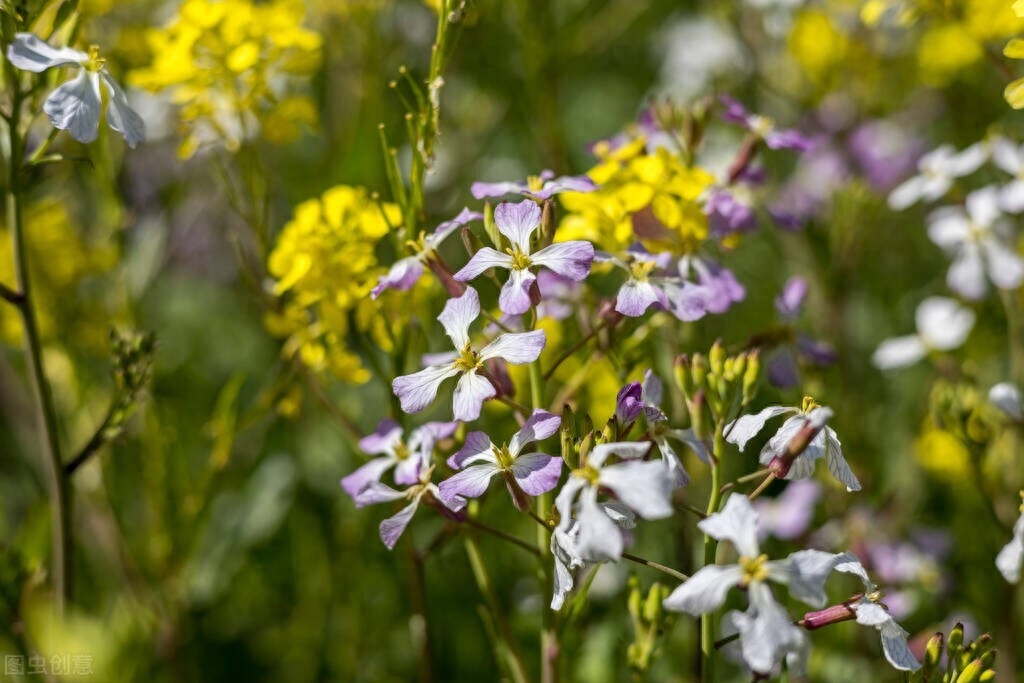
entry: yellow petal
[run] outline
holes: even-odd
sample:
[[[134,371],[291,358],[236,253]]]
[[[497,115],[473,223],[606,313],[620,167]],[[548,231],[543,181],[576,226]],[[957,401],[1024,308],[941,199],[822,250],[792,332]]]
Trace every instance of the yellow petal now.
[[[1024,109],[1024,77],[1014,81],[1007,86],[1004,92],[1004,97],[1013,109]]]
[[[1003,53],[1007,57],[1017,59],[1024,59],[1024,39],[1016,38],[1009,41],[1005,47]]]

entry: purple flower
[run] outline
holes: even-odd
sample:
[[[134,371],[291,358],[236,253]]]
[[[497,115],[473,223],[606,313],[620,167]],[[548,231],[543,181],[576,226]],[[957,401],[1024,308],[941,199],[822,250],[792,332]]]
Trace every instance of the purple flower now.
[[[613,494],[621,504],[644,519],[659,519],[671,516],[673,512],[671,501],[672,482],[663,463],[641,461],[650,448],[650,444],[637,442],[618,442],[597,445],[591,450],[583,467],[574,471],[557,496],[555,505],[560,515],[557,531],[568,533],[575,519],[578,523],[575,550],[578,556],[587,561],[617,561],[621,556],[624,546],[624,540],[615,520],[597,501],[599,491],[607,491]],[[624,461],[611,465],[604,464],[611,455],[618,455]]]
[[[391,289],[405,291],[413,287],[424,272],[424,264],[434,256],[441,243],[456,230],[470,222],[483,219],[483,214],[464,208],[455,218],[440,224],[432,234],[420,234],[419,241],[413,244],[415,253],[394,263],[387,274],[380,276],[378,283],[371,292],[371,298],[376,299],[384,290]]]
[[[800,315],[808,289],[807,281],[803,277],[796,276],[788,279],[784,285],[781,293],[775,300],[775,307],[781,318],[786,321],[793,321]]]
[[[756,217],[751,206],[738,200],[734,193],[721,189],[715,189],[704,204],[704,210],[709,219],[709,224],[713,235],[719,239],[733,234],[750,231],[756,228]]]
[[[917,160],[924,151],[922,141],[911,132],[907,126],[886,120],[876,120],[861,125],[852,132],[848,140],[848,146],[869,184],[879,192],[888,192],[902,179],[908,176],[916,167]]]
[[[717,263],[692,255],[688,255],[679,260],[679,271],[684,278],[691,270],[696,274],[698,283],[702,287],[706,311],[715,314],[722,313],[729,309],[733,303],[739,302],[745,298],[745,289],[736,279],[732,272]]]
[[[542,330],[520,333],[509,333],[501,335],[478,351],[473,350],[468,333],[469,325],[479,316],[480,306],[477,291],[468,286],[462,297],[449,299],[438,318],[455,347],[456,351],[445,356],[443,361],[437,357],[438,363],[413,374],[397,377],[391,382],[394,393],[400,400],[402,409],[408,413],[420,412],[433,402],[442,383],[450,377],[460,375],[453,397],[453,418],[460,421],[470,421],[478,419],[483,401],[496,395],[496,390],[490,379],[480,372],[487,360],[502,359],[511,364],[530,363],[538,358],[546,343],[546,336]]]
[[[403,429],[392,419],[384,419],[378,426],[375,432],[358,441],[360,449],[369,454],[382,456],[369,461],[341,480],[341,485],[348,495],[354,498],[371,482],[378,482],[387,470],[395,468],[394,482],[403,485],[412,485],[419,481],[420,473],[429,466],[435,444],[440,440],[450,437],[458,426],[453,422],[429,422],[410,433],[408,441],[402,439]]]
[[[792,481],[779,496],[774,499],[760,498],[753,504],[760,517],[759,537],[763,538],[769,535],[785,540],[792,540],[806,532],[813,517],[814,508],[822,493],[821,485],[812,480]]]
[[[627,426],[635,422],[644,411],[643,392],[642,387],[640,382],[632,382],[621,388],[617,395],[616,401],[615,418],[622,426]]]
[[[531,308],[530,290],[537,278],[530,267],[544,267],[575,281],[581,281],[588,276],[594,256],[593,246],[587,241],[570,241],[553,244],[531,253],[530,242],[533,232],[539,227],[542,215],[540,207],[533,201],[528,200],[518,203],[501,203],[495,208],[494,217],[498,230],[511,242],[512,247],[504,254],[490,247],[484,247],[477,251],[466,265],[452,277],[459,281],[469,281],[491,268],[504,268],[510,270],[510,276],[499,294],[499,306],[504,313],[511,315],[521,315]]]
[[[533,497],[548,492],[556,486],[562,470],[562,458],[539,453],[522,453],[523,448],[530,443],[547,439],[559,429],[561,418],[538,408],[507,444],[495,445],[484,432],[477,431],[469,434],[462,449],[448,459],[448,466],[461,471],[439,484],[440,497],[451,509],[462,509],[467,498],[477,498],[485,492],[493,476],[500,473],[504,476],[514,503],[522,509],[528,509],[528,501],[523,500],[522,491]]]
[[[544,200],[563,192],[590,192],[597,189],[597,185],[587,176],[563,176],[556,178],[551,170],[543,170],[539,176],[529,176],[526,182],[511,181],[490,183],[486,182],[474,182],[471,186],[471,193],[477,199],[482,199],[488,197],[499,197],[509,194],[519,194]]]
[[[603,253],[596,256],[599,261],[609,262],[628,272],[628,277],[616,294],[615,311],[629,317],[641,317],[653,306],[657,310],[667,310],[684,322],[697,320],[706,314],[710,292],[704,288],[665,272],[671,262],[672,255],[666,252],[651,254],[639,247],[632,247],[626,254],[625,260]]]
[[[381,540],[389,550],[393,548],[404,531],[425,495],[429,502],[436,502],[452,512],[458,511],[440,498],[438,488],[430,481],[433,469],[431,466],[421,473],[418,482],[403,491],[397,491],[377,481],[372,481],[354,497],[355,506],[360,508],[369,505],[389,502],[406,499],[411,502],[396,514],[382,521],[379,526]]]
[[[761,138],[770,149],[790,149],[800,152],[806,152],[812,148],[811,141],[798,131],[790,129],[777,129],[774,122],[769,118],[748,112],[742,103],[728,95],[721,95],[720,100],[726,109],[721,116],[723,120],[741,125],[747,130]]]

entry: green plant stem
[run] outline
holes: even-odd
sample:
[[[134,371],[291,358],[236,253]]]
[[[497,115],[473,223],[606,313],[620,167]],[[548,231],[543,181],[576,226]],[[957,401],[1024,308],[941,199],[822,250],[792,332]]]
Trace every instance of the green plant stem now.
[[[52,515],[52,559],[56,609],[61,615],[71,598],[73,584],[71,510],[68,483],[63,471],[58,434],[58,426],[50,388],[43,365],[41,342],[31,297],[31,279],[27,263],[23,214],[23,193],[22,160],[24,149],[19,127],[22,98],[18,80],[15,76],[9,79],[12,84],[12,104],[9,125],[9,180],[6,201],[7,224],[12,236],[15,272],[18,300],[14,302],[20,314],[23,330],[27,369],[36,403],[36,411],[42,438],[43,454],[49,480]]]
[[[498,654],[506,664],[515,683],[528,683],[528,678],[524,664],[513,646],[508,627],[504,619],[499,602],[495,593],[478,545],[475,538],[472,534],[464,534],[464,540],[467,554],[476,583],[487,604],[488,610],[495,623],[495,637]]]
[[[622,557],[630,561],[656,570],[666,574],[682,582],[688,580],[689,577],[685,574],[663,564],[629,553],[623,552]]]
[[[715,678],[715,668],[716,650],[714,646],[714,614],[710,612],[701,616],[700,625],[701,638],[702,682],[711,683]],[[716,421],[713,443],[713,456],[711,460],[711,488],[706,513],[708,515],[714,514],[718,509],[720,497],[720,461],[725,449],[724,430],[723,420]],[[717,540],[708,534],[704,534],[703,545],[704,552],[703,561],[703,566],[707,566],[715,563],[717,548]]]

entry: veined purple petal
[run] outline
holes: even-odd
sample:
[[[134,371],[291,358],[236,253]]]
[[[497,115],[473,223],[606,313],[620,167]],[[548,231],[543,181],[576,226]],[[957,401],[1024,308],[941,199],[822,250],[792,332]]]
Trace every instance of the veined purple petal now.
[[[427,246],[432,249],[436,249],[449,235],[459,228],[471,222],[478,220],[482,220],[484,217],[482,213],[470,210],[468,207],[464,207],[460,213],[454,218],[439,224],[433,233],[426,238]]]
[[[454,419],[464,422],[469,422],[478,419],[484,401],[496,395],[496,390],[490,380],[473,370],[463,374],[456,386],[453,398],[453,413]]]
[[[532,496],[537,496],[552,490],[556,487],[561,475],[563,462],[561,458],[549,456],[541,453],[531,453],[517,457],[512,466],[512,474],[524,492]]]
[[[493,454],[493,444],[485,432],[475,431],[468,434],[462,448],[457,452],[447,459],[447,463],[449,467],[456,470],[461,469],[468,464],[482,460],[496,461]]]
[[[454,422],[443,422],[434,421],[426,423],[411,433],[409,440],[410,449],[423,452],[428,458],[432,452],[436,443],[441,440],[451,437],[458,428],[458,423]]]
[[[493,476],[501,471],[497,465],[484,462],[479,462],[462,470],[451,477],[441,482],[438,487],[442,501],[451,508],[453,504],[458,507],[452,508],[458,511],[461,507],[458,502],[461,498],[463,506],[466,499],[478,498],[486,491]]]
[[[421,469],[429,465],[429,454],[425,454],[421,452],[413,452],[406,458],[397,460],[394,475],[395,482],[400,485],[410,486],[419,483]]]
[[[756,226],[756,218],[751,207],[737,200],[733,194],[725,190],[718,189],[712,193],[705,204],[704,210],[709,219],[709,223],[712,233],[718,237],[723,237],[737,233],[753,230]]]
[[[590,242],[579,240],[552,244],[538,251],[530,257],[531,263],[538,266],[542,266],[551,270],[558,274],[576,281],[583,281],[589,274],[594,257],[594,247]]]
[[[741,301],[745,295],[745,290],[728,269],[712,264],[694,260],[694,267],[698,274],[699,283],[707,290],[709,296],[706,302],[707,310],[712,313],[723,313],[735,302]]]
[[[393,516],[382,521],[379,526],[379,531],[381,539],[385,546],[390,550],[392,550],[410,522],[419,504],[420,498],[417,496],[404,508]]]
[[[629,279],[621,286],[616,296],[615,311],[629,317],[640,317],[653,305],[657,305],[663,308],[667,308],[667,300],[665,292],[646,281],[641,281]]]
[[[389,418],[384,418],[373,433],[362,438],[358,443],[360,450],[373,455],[385,454],[393,455],[395,445],[401,440],[402,428],[395,421]]]
[[[455,298],[450,298],[446,303],[442,312],[438,317],[447,334],[452,341],[456,350],[462,350],[469,342],[468,330],[469,326],[480,314],[480,306],[478,294],[474,288],[468,286],[462,296]]]
[[[510,255],[501,253],[490,247],[483,247],[471,257],[469,262],[453,275],[454,279],[460,281],[470,281],[489,269],[496,268],[512,269],[513,259]]]
[[[410,413],[420,412],[433,402],[442,383],[448,378],[458,374],[459,370],[452,365],[431,366],[412,374],[398,377],[392,381],[392,388],[394,393],[400,400],[403,411]]]
[[[519,431],[513,436],[509,443],[509,451],[513,456],[517,456],[527,444],[547,439],[556,433],[561,423],[561,417],[541,409],[535,409]]]
[[[379,482],[370,480],[353,498],[357,508],[359,508],[369,505],[391,502],[405,497],[405,493],[393,489]]]
[[[642,397],[643,391],[640,382],[631,382],[620,389],[616,398],[616,405],[615,414],[616,418],[621,425],[628,425],[633,423],[640,415],[644,408],[644,403]]]
[[[537,203],[531,200],[525,200],[517,203],[503,202],[494,209],[494,219],[499,232],[510,240],[512,244],[518,246],[524,254],[530,254],[530,238],[532,234],[540,224],[542,213]]]
[[[487,360],[493,358],[500,358],[513,365],[523,364],[532,362],[538,358],[546,343],[546,336],[543,330],[535,330],[530,332],[518,333],[506,333],[501,335],[484,347],[479,354],[480,360]]]
[[[371,298],[375,299],[386,290],[391,289],[406,291],[415,285],[424,271],[423,265],[417,257],[412,256],[401,259],[393,264],[388,273],[379,277],[378,283],[371,292]]]
[[[675,317],[684,322],[692,322],[705,316],[709,310],[712,293],[708,287],[685,281],[669,282],[664,285],[665,296],[668,304],[668,309]]]
[[[344,491],[355,500],[360,493],[372,482],[378,482],[384,473],[395,464],[395,459],[384,457],[372,459],[341,480],[341,485]]]
[[[725,110],[720,114],[722,120],[748,127],[750,114],[742,103],[730,95],[724,94],[719,96],[719,101],[725,106]]]
[[[508,279],[503,286],[499,295],[499,307],[506,315],[521,315],[527,312],[532,304],[530,289],[536,280],[536,276],[528,270],[512,269]]]
[[[781,293],[775,300],[775,308],[784,319],[791,320],[799,316],[808,290],[808,286],[807,282],[804,278],[797,276],[788,279],[784,285]]]
[[[476,182],[472,183],[470,190],[475,199],[481,199],[489,197],[499,197],[508,194],[517,194],[527,191],[529,188],[528,184],[524,182],[507,181],[501,182]]]
[[[540,199],[547,199],[557,194],[564,192],[580,192],[582,193],[591,192],[597,189],[597,185],[586,175],[578,176],[564,176],[545,182],[541,190],[537,192],[529,192],[534,196]]]

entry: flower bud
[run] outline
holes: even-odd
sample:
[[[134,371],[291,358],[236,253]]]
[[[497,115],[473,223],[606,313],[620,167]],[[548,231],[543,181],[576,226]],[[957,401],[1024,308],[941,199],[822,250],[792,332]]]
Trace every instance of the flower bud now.
[[[656,583],[649,589],[643,608],[643,617],[645,621],[651,624],[658,624],[663,614],[662,601],[667,597],[667,593],[660,584]]]
[[[578,450],[578,463],[574,465],[567,463],[572,467],[583,467],[586,463],[589,452],[593,446],[595,437],[593,431],[588,431],[581,441]]]
[[[940,669],[941,665],[941,661],[944,649],[945,640],[943,632],[937,632],[927,642],[922,663],[922,680],[926,682],[930,680],[932,674]]]
[[[755,349],[747,355],[747,360],[742,382],[742,400],[744,404],[749,403],[755,395],[757,387],[760,371],[760,354],[759,349]]]
[[[494,220],[494,208],[488,201],[484,207],[484,231],[496,249],[501,250],[501,236]]]
[[[726,355],[726,351],[719,338],[712,346],[709,353],[709,363],[712,374],[720,376],[724,374]]]
[[[997,653],[997,650],[993,649],[990,649],[981,656],[980,659],[985,669],[991,669],[993,668]]]
[[[542,206],[542,215],[539,233],[539,247],[549,246],[553,240],[556,224],[555,217],[554,202],[550,199],[546,199]]]
[[[639,382],[632,382],[623,387],[618,393],[616,400],[615,417],[620,426],[624,427],[633,423],[640,415],[643,410],[642,387]]]
[[[675,358],[673,366],[674,377],[679,388],[683,395],[688,399],[693,396],[694,390],[694,386],[690,376],[691,366],[690,358],[684,354]]]
[[[696,390],[705,389],[707,385],[706,380],[708,372],[707,362],[704,356],[698,353],[694,353],[691,369],[691,378]]]
[[[958,622],[950,632],[948,640],[948,645],[950,653],[955,655],[962,647],[964,640],[964,629],[963,624]]]
[[[979,678],[979,683],[988,683],[996,680],[997,673],[993,670],[990,669],[983,672]]]
[[[642,600],[642,596],[638,578],[634,574],[629,576],[628,584],[629,592],[627,600],[628,611],[635,624],[639,625],[641,618]]]
[[[981,675],[984,671],[984,667],[980,659],[974,659],[968,663],[956,678],[954,679],[955,683],[978,683]]]

